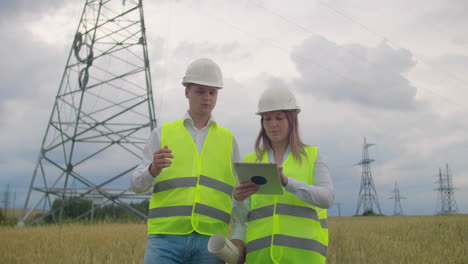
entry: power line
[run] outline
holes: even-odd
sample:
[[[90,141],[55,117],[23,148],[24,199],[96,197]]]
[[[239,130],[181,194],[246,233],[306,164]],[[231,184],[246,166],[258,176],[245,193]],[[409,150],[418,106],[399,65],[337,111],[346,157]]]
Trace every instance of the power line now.
[[[162,55],[162,60],[166,62],[162,70],[161,85],[161,90],[163,91],[160,96],[160,101],[157,107],[156,116],[157,121],[161,118],[161,114],[164,104],[164,100],[166,84],[166,81],[169,62],[169,57],[167,52],[165,51],[169,51],[172,33],[172,32],[173,10],[174,8],[173,1],[169,1],[169,9],[167,30],[166,37],[167,41],[164,42],[164,47],[161,49],[163,50]]]
[[[393,196],[389,198],[392,199],[394,199],[394,215],[403,215],[403,210],[401,204],[401,199],[406,199],[406,197],[401,196],[397,181],[395,181],[395,185],[393,191]]]
[[[7,217],[7,209],[9,206],[9,200],[8,202],[9,196],[9,186],[7,183],[6,190],[3,195],[3,198],[5,198],[1,201],[4,207],[4,216]]]
[[[133,194],[128,188],[122,189],[113,188],[119,180],[134,170],[147,134],[146,129],[153,130],[156,124],[152,91],[152,86],[142,2],[127,1],[121,11],[113,11],[120,8],[110,1],[97,3],[93,0],[87,0],[83,7],[83,11],[74,38],[46,131],[42,143],[40,152],[25,201],[21,218],[18,223],[19,226],[34,224],[49,216],[56,222],[61,222],[66,208],[78,199],[97,198],[114,203],[137,218],[146,219],[146,215],[127,204],[124,199],[141,199],[141,195]],[[87,170],[95,158],[105,157],[110,153],[128,161],[118,165],[103,175]],[[43,202],[50,210],[36,219],[33,212]],[[53,198],[61,203],[54,207]],[[39,197],[38,201],[33,201],[33,197]],[[81,188],[76,188],[77,181]],[[54,218],[58,212],[58,219]]]
[[[357,216],[361,208],[363,209],[363,215],[370,213],[375,213],[382,214],[378,197],[376,189],[373,181],[371,169],[370,165],[374,160],[369,158],[368,148],[376,144],[367,143],[364,137],[364,141],[362,153],[362,160],[358,164],[362,166],[362,172],[360,190],[358,196],[358,202],[355,214]],[[373,209],[375,205],[376,210]]]
[[[360,26],[370,33],[377,36],[394,47],[400,49],[406,49],[412,51],[412,50],[396,43],[396,42],[383,35],[378,33],[351,16],[346,14],[341,10],[334,6],[321,0],[317,0],[322,4],[330,9],[336,13],[342,16],[352,22]],[[464,83],[464,81],[460,79],[456,76],[448,72],[444,71],[440,69],[436,69],[439,71],[457,81]],[[413,52],[412,53],[413,57],[419,61],[431,67],[433,67],[432,65],[426,62],[420,57]],[[464,109],[462,105],[452,99],[442,95],[438,94],[437,95],[442,97],[451,102],[456,104]],[[434,90],[424,87],[418,86],[424,89],[436,94]]]
[[[400,48],[400,50],[403,46],[391,40],[387,37],[373,30],[369,27],[359,21],[355,18],[351,16],[346,14],[346,13],[335,6],[331,5],[331,4],[321,0],[317,0],[319,2],[333,11],[343,17],[360,26],[370,33],[379,37],[383,40],[387,42],[396,48]],[[449,72],[443,71],[443,73],[449,76],[458,81],[463,83],[465,82]],[[420,58],[420,57],[413,53],[415,58],[427,65],[430,65]],[[443,70],[439,69],[437,70],[441,71]],[[406,49],[410,50],[411,49],[405,48]]]
[[[286,54],[289,54],[289,51],[285,48],[274,43],[270,41],[263,40],[259,38],[254,34],[247,31],[223,19],[214,16],[210,13],[203,12],[197,9],[192,6],[179,1],[176,2],[180,4],[185,7],[190,8],[200,16],[204,18],[208,18],[226,25],[252,38],[257,41],[262,43],[266,43],[270,46],[282,51]],[[311,63],[315,66],[331,74],[336,77],[338,77],[345,81],[349,84],[356,82],[355,80],[351,79],[336,71],[324,65],[319,63],[312,59],[302,56],[295,54],[293,58],[300,60],[304,62]],[[383,92],[391,90],[387,89],[382,89],[374,90],[375,94],[383,96]],[[361,57],[364,60],[369,64],[373,64],[366,59]],[[354,53],[346,49],[344,50],[350,54]],[[292,21],[286,18],[284,18],[288,21]],[[352,55],[355,57],[357,55]]]
[[[446,172],[442,174],[442,170],[443,169],[439,168],[438,181],[437,183],[439,188],[435,189],[439,192],[438,198],[437,205],[439,207],[438,214],[458,214],[458,209],[454,195],[454,189],[452,180],[452,176],[449,170],[448,164],[446,164]]]
[[[341,10],[323,1],[317,0],[322,4],[341,16],[358,25],[363,28],[368,32],[378,37],[395,48],[399,49],[403,49],[401,45],[399,45],[393,41],[383,35],[378,33],[356,19],[346,14]],[[310,30],[306,27],[290,19],[283,15],[251,0],[248,0],[248,2],[253,4],[261,9],[262,9],[297,27],[310,34],[318,34],[315,32]],[[438,96],[443,98],[448,101],[455,104],[465,111],[466,109],[463,105],[453,100],[453,99],[437,93],[433,90],[423,86],[418,85],[419,88],[426,90]],[[348,50],[345,51],[355,57],[363,60],[367,63],[375,66],[375,64],[371,62],[366,58],[358,55]],[[413,57],[427,65],[432,66],[424,61],[414,53],[412,53]],[[458,78],[446,72],[442,72],[447,76],[450,76],[455,79],[461,82],[464,82]],[[409,50],[411,49],[403,48]]]

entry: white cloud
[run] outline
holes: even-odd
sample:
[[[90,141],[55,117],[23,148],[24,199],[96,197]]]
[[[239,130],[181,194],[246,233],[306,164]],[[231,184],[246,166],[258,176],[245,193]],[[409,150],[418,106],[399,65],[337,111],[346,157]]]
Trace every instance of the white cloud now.
[[[361,158],[362,141],[364,137],[377,145],[370,148],[374,178],[384,214],[390,214],[394,207],[388,196],[396,179],[406,199],[402,201],[404,212],[411,214],[431,214],[435,212],[435,175],[446,162],[453,170],[456,197],[461,212],[468,212],[466,190],[468,143],[466,115],[468,109],[462,105],[466,98],[467,68],[466,1],[342,1],[325,2],[303,1],[224,1],[214,4],[203,1],[167,1],[144,1],[156,115],[159,122],[170,121],[181,117],[188,106],[180,81],[188,62],[200,57],[210,57],[220,65],[224,73],[226,87],[220,92],[215,117],[220,124],[231,129],[237,138],[242,154],[252,151],[259,126],[258,116],[254,115],[261,91],[269,85],[285,85],[294,90],[303,109],[300,115],[301,135],[307,144],[319,146],[321,153],[327,156],[336,189],[336,202],[341,204],[342,215],[354,214],[360,182],[360,167],[355,165]],[[74,1],[10,1],[0,4],[0,28],[3,33],[1,56],[0,125],[2,132],[0,159],[2,175],[0,185],[11,183],[19,190],[27,188],[66,60],[82,7]],[[106,157],[89,165],[88,169],[121,160],[117,157]]]
[[[402,110],[414,109],[418,105],[415,100],[416,90],[403,75],[414,65],[410,54],[404,50],[395,50],[384,43],[375,48],[368,48],[357,44],[349,45],[338,45],[318,36],[309,38],[293,51],[292,57],[302,77],[296,81],[300,90],[305,93],[310,93],[322,98],[355,103],[369,106],[373,108],[382,108]]]

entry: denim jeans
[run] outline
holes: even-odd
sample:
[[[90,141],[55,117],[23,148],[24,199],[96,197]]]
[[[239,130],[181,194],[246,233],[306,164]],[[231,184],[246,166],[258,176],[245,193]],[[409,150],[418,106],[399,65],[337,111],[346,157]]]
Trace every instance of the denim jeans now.
[[[144,259],[144,264],[223,264],[224,262],[207,250],[207,246],[210,236],[202,235],[195,232],[187,235],[175,235],[153,234],[149,235]]]

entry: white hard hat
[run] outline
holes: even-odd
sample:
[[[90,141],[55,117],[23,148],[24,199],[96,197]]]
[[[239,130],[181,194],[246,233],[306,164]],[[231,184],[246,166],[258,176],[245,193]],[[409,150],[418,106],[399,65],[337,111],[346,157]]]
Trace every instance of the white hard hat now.
[[[266,112],[284,110],[297,110],[298,114],[300,111],[300,107],[297,105],[295,97],[292,92],[288,89],[284,87],[278,87],[271,87],[265,90],[261,96],[258,105],[258,112],[255,114],[260,115]]]
[[[181,83],[185,86],[190,83],[194,83],[197,84],[221,88],[223,87],[223,82],[222,73],[219,67],[216,63],[209,59],[205,58],[201,58],[192,62],[187,68],[185,74]]]

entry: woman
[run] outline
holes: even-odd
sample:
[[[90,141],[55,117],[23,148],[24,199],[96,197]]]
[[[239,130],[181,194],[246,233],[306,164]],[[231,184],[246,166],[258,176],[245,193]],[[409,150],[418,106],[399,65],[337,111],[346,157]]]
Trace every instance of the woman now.
[[[285,192],[281,195],[266,195],[254,194],[259,188],[255,183],[247,182],[239,184],[234,191],[233,220],[232,240],[239,248],[241,253],[246,254],[246,263],[326,263],[326,254],[328,243],[328,230],[326,224],[326,209],[332,206],[334,198],[334,190],[327,165],[318,152],[317,147],[307,146],[300,140],[298,125],[298,114],[300,110],[296,103],[294,95],[286,88],[270,88],[263,93],[259,101],[257,114],[261,116],[261,128],[255,144],[255,152],[247,154],[244,158],[244,162],[253,162],[274,163],[278,165],[281,179]]]

